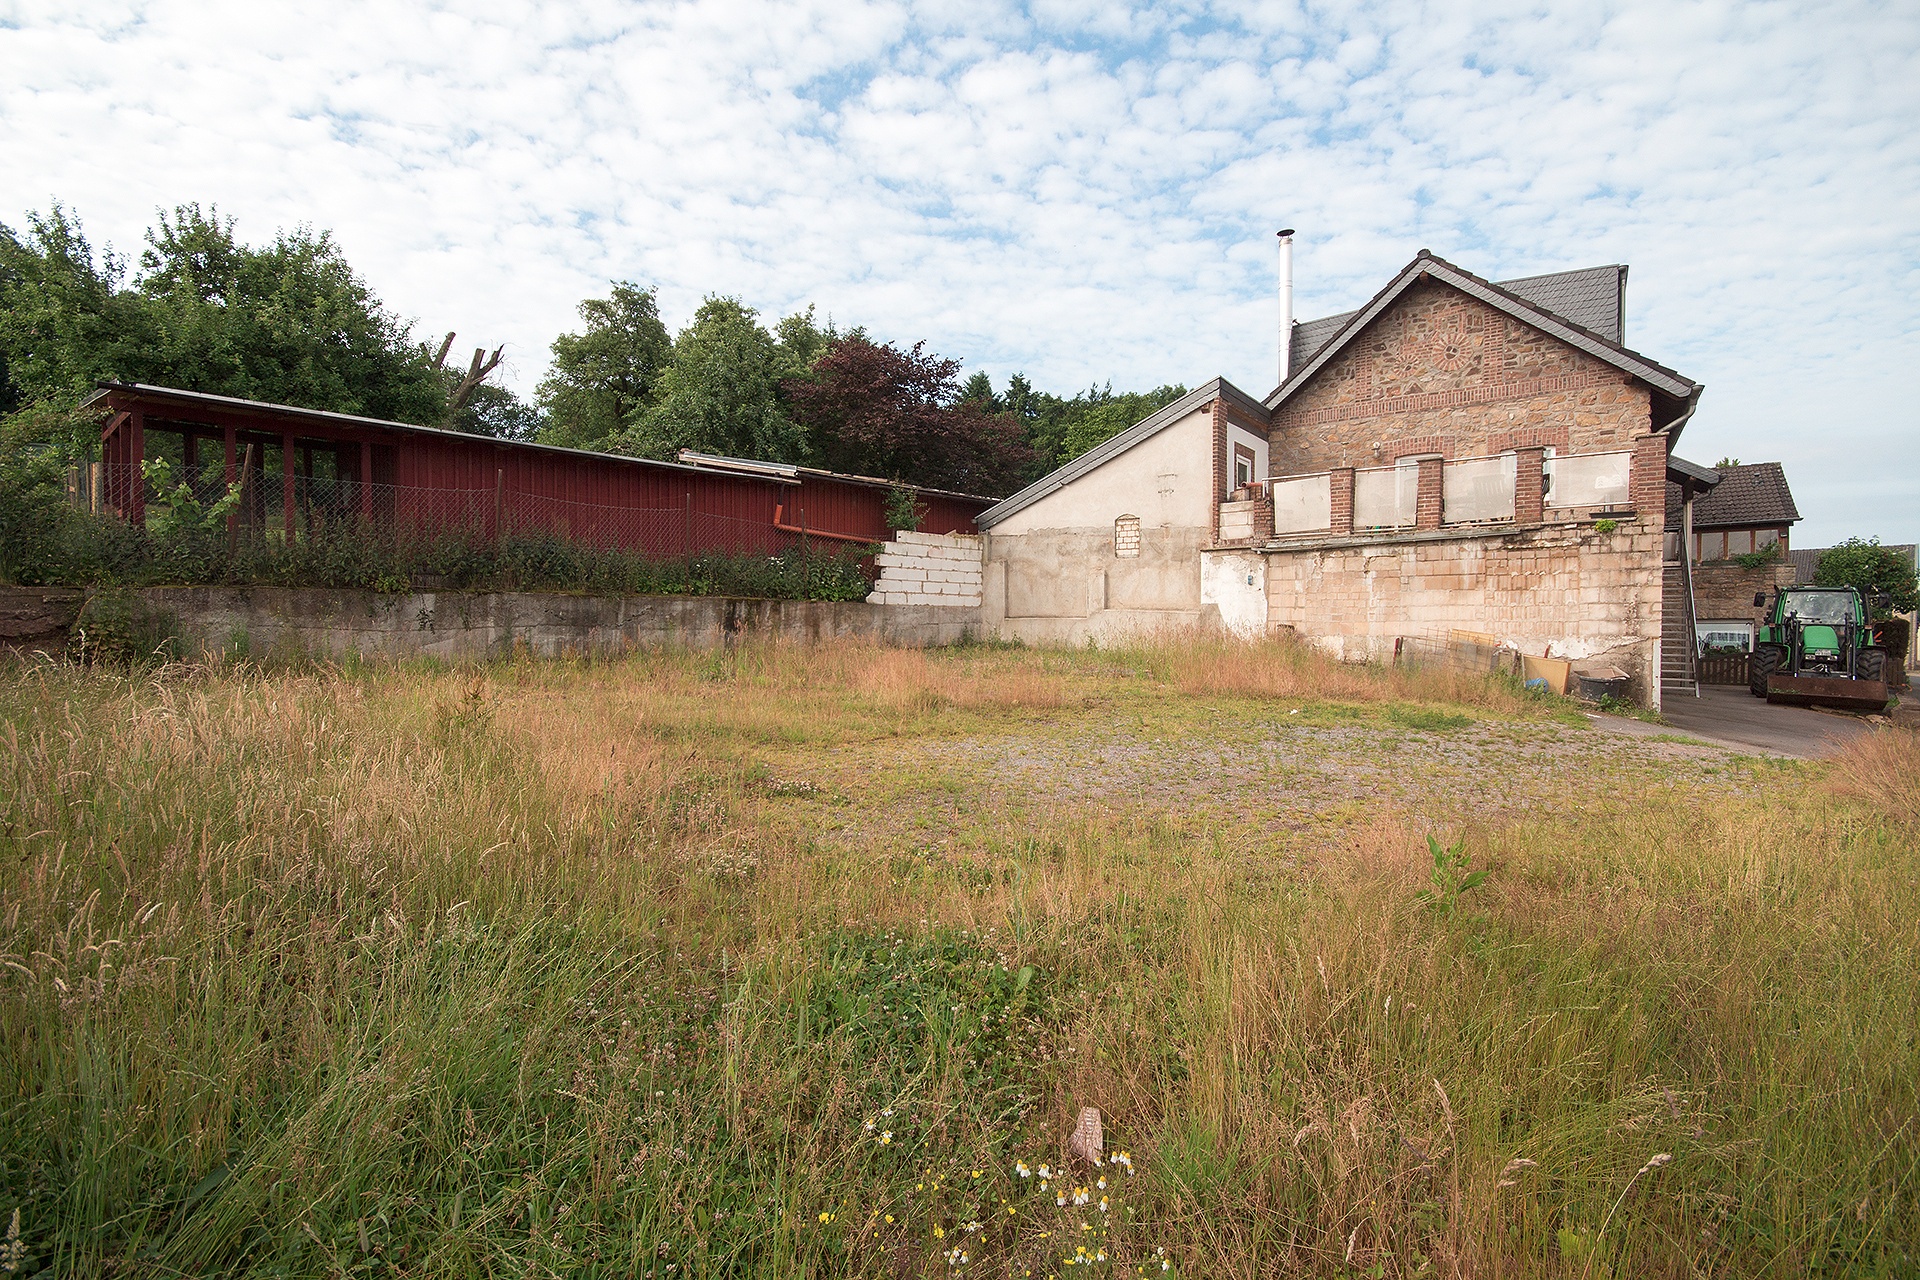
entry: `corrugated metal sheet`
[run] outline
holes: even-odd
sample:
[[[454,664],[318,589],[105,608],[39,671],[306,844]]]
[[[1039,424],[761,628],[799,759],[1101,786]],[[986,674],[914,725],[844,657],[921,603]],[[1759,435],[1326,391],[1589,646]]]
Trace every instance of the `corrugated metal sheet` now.
[[[336,476],[350,512],[364,509],[403,528],[550,532],[601,546],[618,547],[662,558],[713,551],[776,553],[797,544],[801,528],[833,540],[883,541],[889,532],[885,515],[890,485],[802,470],[798,481],[541,446],[157,388],[114,385],[100,396],[114,409],[138,411],[148,426],[174,431],[189,423],[216,437],[230,426],[243,438],[278,446],[285,436],[336,454]],[[952,495],[925,495],[921,528],[930,532],[974,532],[974,517],[991,502]],[[132,464],[133,432],[108,430],[107,459]],[[372,490],[362,495],[358,445],[371,445]]]

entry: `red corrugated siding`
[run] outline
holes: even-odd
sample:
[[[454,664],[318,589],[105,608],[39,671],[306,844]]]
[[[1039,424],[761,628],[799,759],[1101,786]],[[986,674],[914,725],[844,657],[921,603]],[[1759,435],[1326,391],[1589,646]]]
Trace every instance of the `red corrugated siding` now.
[[[664,558],[712,550],[773,553],[794,545],[800,536],[777,525],[879,542],[890,533],[885,516],[889,488],[803,474],[798,485],[715,471],[699,471],[588,454],[546,450],[481,437],[428,435],[301,419],[292,431],[302,442],[372,443],[377,486],[374,510],[405,529],[494,528],[496,511],[510,530],[544,530],[605,546],[617,546]],[[235,408],[187,408],[161,400],[142,406],[144,393],[115,392],[116,407],[146,410],[150,424],[225,423],[278,438],[287,430],[287,417]],[[974,517],[990,503],[935,496],[922,497],[921,529],[933,533],[975,532]],[[109,437],[109,457],[121,445]]]

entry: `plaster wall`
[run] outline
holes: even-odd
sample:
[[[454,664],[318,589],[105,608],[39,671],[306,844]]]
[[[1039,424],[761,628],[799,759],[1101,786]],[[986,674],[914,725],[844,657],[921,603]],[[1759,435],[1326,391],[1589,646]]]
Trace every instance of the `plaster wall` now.
[[[1208,551],[1201,554],[1201,592],[1203,604],[1217,610],[1221,626],[1233,635],[1247,639],[1261,638],[1268,633],[1268,605],[1266,583],[1267,556],[1250,551]]]
[[[982,622],[989,634],[1036,643],[1102,643],[1163,628],[1194,626],[1218,617],[1201,599],[1201,549],[1211,538],[1214,439],[1211,413],[1203,407],[1081,478],[992,527],[986,534]],[[1138,555],[1120,556],[1115,547],[1115,523],[1123,514],[1139,517]]]
[[[1102,528],[1110,538],[1114,521],[1124,513],[1139,516],[1143,528],[1211,527],[1213,422],[1205,407],[1164,428],[1147,440],[991,527],[995,538],[1041,531]]]

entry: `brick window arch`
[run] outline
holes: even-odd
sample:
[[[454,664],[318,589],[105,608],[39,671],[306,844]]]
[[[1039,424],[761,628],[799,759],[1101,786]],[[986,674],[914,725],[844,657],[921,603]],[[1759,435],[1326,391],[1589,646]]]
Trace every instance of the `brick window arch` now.
[[[1123,514],[1114,521],[1113,547],[1115,558],[1137,558],[1140,554],[1141,531],[1140,518],[1132,514]]]

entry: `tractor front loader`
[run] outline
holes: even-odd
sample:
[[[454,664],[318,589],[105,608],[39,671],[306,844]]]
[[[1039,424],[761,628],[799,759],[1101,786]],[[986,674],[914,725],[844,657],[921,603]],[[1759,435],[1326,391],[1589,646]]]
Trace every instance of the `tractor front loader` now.
[[[1754,605],[1768,609],[1749,660],[1750,692],[1773,703],[1869,712],[1884,710],[1891,696],[1887,680],[1888,649],[1878,643],[1864,600],[1854,588],[1783,588],[1776,591],[1770,606],[1765,593],[1755,594]]]

